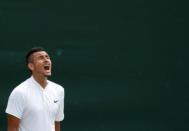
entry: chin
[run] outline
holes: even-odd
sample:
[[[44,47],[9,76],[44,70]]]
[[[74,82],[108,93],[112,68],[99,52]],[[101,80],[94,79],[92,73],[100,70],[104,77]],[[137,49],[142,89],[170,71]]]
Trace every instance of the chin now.
[[[43,76],[47,77],[51,76],[51,72],[50,74],[46,74]]]

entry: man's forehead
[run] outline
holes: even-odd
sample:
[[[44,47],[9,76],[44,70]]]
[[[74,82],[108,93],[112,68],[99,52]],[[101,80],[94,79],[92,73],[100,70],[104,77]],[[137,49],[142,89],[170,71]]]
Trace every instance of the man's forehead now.
[[[39,51],[34,53],[31,55],[35,56],[48,55],[46,51]]]

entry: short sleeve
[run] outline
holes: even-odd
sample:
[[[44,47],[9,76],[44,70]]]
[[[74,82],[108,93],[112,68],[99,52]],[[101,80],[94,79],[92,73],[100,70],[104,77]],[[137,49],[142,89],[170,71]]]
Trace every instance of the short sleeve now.
[[[20,119],[22,118],[22,116],[24,109],[24,102],[25,104],[23,95],[20,91],[16,90],[13,90],[9,97],[7,107],[5,112],[8,114],[12,115]]]
[[[63,87],[60,93],[60,95],[59,99],[60,97],[59,101],[59,105],[58,110],[56,116],[55,121],[62,121],[64,118],[64,100],[65,92],[64,94],[64,89]]]

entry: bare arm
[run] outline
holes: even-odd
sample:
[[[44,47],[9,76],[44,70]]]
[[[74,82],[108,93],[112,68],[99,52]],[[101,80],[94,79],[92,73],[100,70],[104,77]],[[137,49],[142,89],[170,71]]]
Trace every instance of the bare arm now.
[[[60,122],[57,122],[56,120],[55,125],[55,131],[60,131]]]
[[[7,117],[8,126],[7,131],[19,131],[19,127],[20,119],[14,116],[8,114]]]

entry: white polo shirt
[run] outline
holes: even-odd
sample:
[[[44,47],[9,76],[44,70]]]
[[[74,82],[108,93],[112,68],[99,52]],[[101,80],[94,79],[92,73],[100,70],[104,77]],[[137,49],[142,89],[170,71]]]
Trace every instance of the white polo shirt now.
[[[14,89],[9,97],[8,104],[7,103],[6,113],[10,114],[20,119],[21,120],[20,122],[19,131],[55,131],[55,124],[54,126],[55,121],[62,121],[64,117],[64,112],[63,114],[64,106],[64,88],[61,86],[55,83],[48,80],[48,83],[44,90],[33,77],[30,77],[15,88]]]

